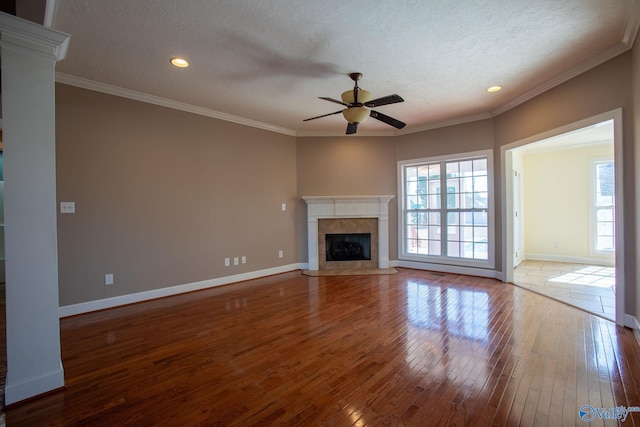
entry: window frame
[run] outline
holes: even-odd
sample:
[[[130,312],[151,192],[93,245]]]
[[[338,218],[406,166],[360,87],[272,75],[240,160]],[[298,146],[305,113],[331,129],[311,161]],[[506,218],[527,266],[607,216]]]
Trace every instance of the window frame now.
[[[616,211],[615,185],[616,175],[616,166],[613,156],[601,156],[589,159],[589,184],[588,188],[589,194],[589,254],[592,256],[608,258],[613,258],[615,255],[616,236],[615,235]],[[596,250],[598,232],[597,231],[597,212],[598,206],[596,206],[596,166],[603,163],[612,163],[614,168],[613,175],[613,186],[614,190],[613,199],[613,238],[613,250],[609,251]]]
[[[493,149],[470,152],[397,161],[398,185],[398,257],[400,261],[409,261],[465,267],[471,267],[489,269],[495,269],[495,206]],[[447,242],[441,244],[445,251],[439,255],[416,254],[408,252],[406,242],[407,225],[406,216],[407,211],[406,182],[406,168],[434,164],[439,164],[441,169],[440,182],[440,188],[447,188],[446,163],[459,161],[486,159],[487,163],[487,193],[488,193],[486,210],[487,216],[487,259],[478,259],[449,256],[446,254]],[[445,202],[449,192],[441,195],[441,201],[439,209],[441,219],[440,224],[441,230],[446,230],[448,209]],[[441,239],[447,240],[447,233],[441,232]],[[453,211],[459,212],[459,207]]]

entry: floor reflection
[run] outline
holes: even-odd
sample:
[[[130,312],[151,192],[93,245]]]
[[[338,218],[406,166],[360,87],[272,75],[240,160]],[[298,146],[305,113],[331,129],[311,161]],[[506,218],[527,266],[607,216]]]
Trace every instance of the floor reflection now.
[[[407,305],[408,317],[411,324],[419,328],[425,328],[435,330],[445,330],[447,334],[474,340],[486,340],[488,335],[490,303],[488,293],[484,290],[462,289],[440,284],[433,284],[411,281],[407,282]]]

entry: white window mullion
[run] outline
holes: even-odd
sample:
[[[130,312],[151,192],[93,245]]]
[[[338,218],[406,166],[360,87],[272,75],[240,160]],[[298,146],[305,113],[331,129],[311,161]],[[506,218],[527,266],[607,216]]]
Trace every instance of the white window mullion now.
[[[486,268],[494,268],[494,243],[492,165],[492,150],[478,152],[462,155],[398,162],[399,192],[402,198],[399,215],[401,222],[400,226],[399,258],[411,261],[421,261],[457,265],[468,265]],[[454,216],[458,220],[454,223],[450,222]],[[458,251],[453,250],[452,245],[457,245]],[[413,216],[416,220],[414,224],[410,223]],[[434,225],[439,217],[438,226]]]
[[[448,242],[447,244],[448,236],[448,229],[447,206],[447,189],[446,162],[442,162],[441,166],[440,185],[440,220],[441,256],[447,256],[448,252]]]

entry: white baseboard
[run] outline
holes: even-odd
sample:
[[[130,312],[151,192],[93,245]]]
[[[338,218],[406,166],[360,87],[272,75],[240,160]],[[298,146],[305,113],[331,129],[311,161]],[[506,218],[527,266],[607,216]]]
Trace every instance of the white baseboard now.
[[[5,405],[9,405],[62,387],[64,386],[64,370],[61,361],[58,369],[36,376],[16,381],[12,379],[10,374],[6,377],[5,394]]]
[[[278,274],[301,269],[304,264],[291,264],[282,266],[240,274],[163,288],[131,294],[59,307],[59,318],[105,309],[170,296],[209,288],[262,277]]]
[[[631,315],[627,314],[625,314],[625,322],[624,326],[625,326],[640,332],[640,324],[639,320],[635,317]]]
[[[493,278],[501,280],[503,274],[492,269],[487,269],[472,267],[466,267],[432,263],[421,262],[402,260],[395,260],[390,262],[391,267],[401,267],[447,273],[469,275],[482,277]]]
[[[635,317],[631,315],[625,313],[625,317],[624,322],[625,320],[624,326],[633,329],[635,337],[640,345],[640,321]]]
[[[583,264],[593,264],[598,265],[613,266],[615,265],[615,261],[613,257],[609,258],[589,257],[575,256],[551,254],[535,253],[526,253],[524,259],[529,260],[537,260],[544,261],[561,262]]]

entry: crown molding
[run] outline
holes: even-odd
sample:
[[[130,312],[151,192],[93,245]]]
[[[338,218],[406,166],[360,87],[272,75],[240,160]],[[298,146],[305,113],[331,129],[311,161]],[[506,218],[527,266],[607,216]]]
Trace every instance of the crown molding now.
[[[358,133],[347,136],[344,132],[326,131],[297,132],[296,137],[302,138],[311,137],[347,137],[351,138],[366,137],[394,137],[398,135],[398,132],[393,130],[385,131],[369,131],[358,129]]]
[[[560,85],[597,66],[631,49],[640,29],[640,0],[630,0],[627,16],[620,43],[580,64],[495,109],[490,111],[429,123],[414,127],[407,127],[401,130],[375,131],[360,130],[356,135],[347,135],[352,138],[363,137],[393,137],[415,133],[487,119],[495,117],[518,106],[555,87]],[[247,126],[295,137],[346,137],[342,132],[328,131],[298,131],[225,113],[140,92],[57,72],[56,77],[57,82],[86,89],[192,113]],[[63,57],[66,50],[66,44],[63,48]],[[55,14],[55,6],[50,13]],[[0,12],[0,28],[2,23]]]
[[[637,35],[638,31],[640,27],[640,0],[631,0],[629,6],[626,20],[622,38],[622,43],[630,48],[632,48]]]
[[[209,117],[230,122],[260,129],[291,136],[296,136],[296,132],[290,129],[285,128],[213,110],[156,96],[95,81],[57,72],[56,75],[56,82],[108,94],[178,110]]]
[[[458,125],[491,118],[493,117],[490,113],[486,112],[478,113],[478,114],[463,116],[455,118],[439,121],[428,123],[420,126],[414,127],[407,129],[406,128],[399,132],[397,132],[397,135],[402,135],[416,133],[435,129]]]
[[[631,47],[620,42],[619,44],[595,56],[573,68],[565,72],[530,91],[522,95],[490,112],[490,116],[494,117],[520,105],[549,90],[566,82],[591,69],[596,67],[621,54],[631,49]]]
[[[593,57],[551,80],[524,94],[496,109],[490,112],[493,117],[494,117],[507,111],[561,84],[631,49],[632,49],[635,39],[640,28],[640,0],[631,0],[629,6],[625,23],[621,38],[620,43],[605,51]]]

